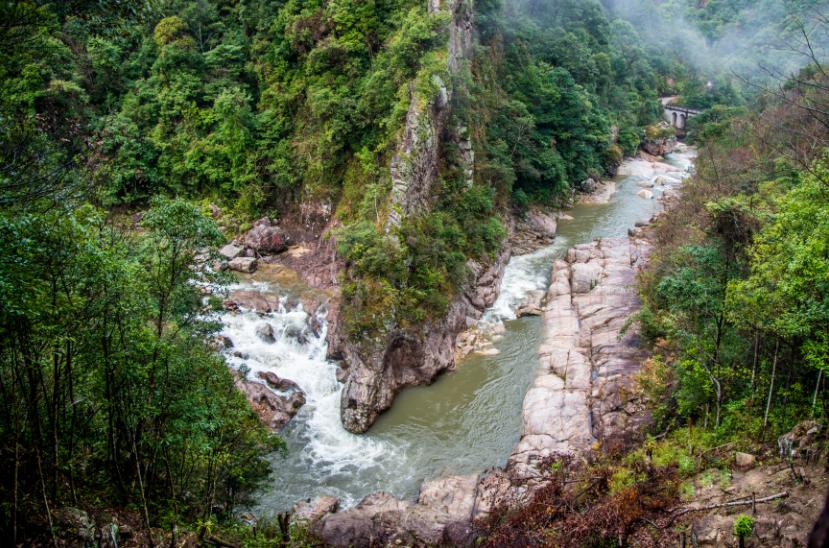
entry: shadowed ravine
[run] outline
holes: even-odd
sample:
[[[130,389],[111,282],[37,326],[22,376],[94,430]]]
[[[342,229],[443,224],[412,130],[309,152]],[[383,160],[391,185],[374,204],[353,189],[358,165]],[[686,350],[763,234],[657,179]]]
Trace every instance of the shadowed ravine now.
[[[578,205],[567,212],[573,220],[560,220],[555,243],[527,255],[514,257],[507,266],[499,298],[482,321],[505,321],[505,331],[494,342],[497,355],[472,354],[461,362],[456,370],[440,377],[432,386],[411,388],[403,391],[367,434],[359,436],[345,432],[339,421],[340,384],[336,380],[336,366],[325,359],[325,330],[301,343],[284,333],[289,324],[302,324],[307,316],[300,310],[281,311],[268,315],[278,341],[269,345],[256,338],[254,328],[262,319],[253,313],[223,314],[224,333],[234,341],[234,352],[242,353],[243,358],[228,356],[233,367],[244,364],[253,371],[270,370],[299,384],[307,396],[307,403],[282,433],[288,447],[286,455],[272,455],[274,475],[258,494],[253,512],[264,516],[290,508],[295,501],[326,494],[340,498],[343,506],[353,505],[368,493],[383,490],[402,498],[414,498],[423,480],[444,475],[469,473],[504,464],[518,441],[521,429],[521,403],[537,371],[539,345],[542,338],[542,322],[537,318],[514,319],[513,309],[530,290],[547,288],[552,260],[562,256],[569,247],[599,237],[622,236],[638,222],[647,221],[659,207],[659,201],[637,196],[645,162],[636,159],[623,164],[616,194],[605,205]],[[691,156],[684,153],[667,156],[667,162],[686,168],[691,165]],[[286,296],[297,290],[270,284],[266,290]],[[255,278],[241,285],[255,284],[261,289]]]

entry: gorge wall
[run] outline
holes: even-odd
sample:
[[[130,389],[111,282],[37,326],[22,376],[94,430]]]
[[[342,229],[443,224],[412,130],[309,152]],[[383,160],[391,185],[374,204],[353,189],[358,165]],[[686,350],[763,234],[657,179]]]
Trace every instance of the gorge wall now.
[[[472,275],[470,280],[451,301],[444,316],[409,327],[396,327],[370,344],[360,344],[348,337],[341,307],[332,308],[329,354],[342,362],[345,380],[341,404],[343,426],[353,432],[365,432],[381,412],[390,406],[395,396],[403,387],[431,382],[438,373],[454,365],[454,349],[457,335],[475,323],[497,296],[500,279],[510,252],[506,246],[487,264],[470,260],[467,265]],[[448,127],[456,84],[470,57],[473,40],[473,11],[469,0],[435,1],[429,3],[429,13],[444,12],[450,14],[445,68],[428,76],[430,94],[424,95],[413,82],[409,87],[409,107],[398,143],[390,162],[391,189],[385,228],[387,239],[396,240],[395,232],[405,218],[425,214],[434,204],[433,186],[439,175],[439,164],[448,140],[461,151],[459,158],[468,185],[472,183],[474,155],[470,138],[465,126]]]

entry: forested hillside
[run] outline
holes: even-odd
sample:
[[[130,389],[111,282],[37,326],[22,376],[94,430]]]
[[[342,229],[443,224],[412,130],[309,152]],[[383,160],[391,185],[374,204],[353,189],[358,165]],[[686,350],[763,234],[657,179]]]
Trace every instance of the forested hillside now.
[[[200,320],[197,293],[188,282],[197,266],[197,250],[220,243],[262,215],[289,219],[305,206],[333,215],[343,258],[350,263],[344,293],[350,332],[356,337],[441,316],[454,290],[466,281],[466,258],[491,259],[504,239],[507,210],[533,201],[556,204],[582,180],[614,172],[623,155],[635,152],[643,126],[656,120],[665,73],[643,50],[631,25],[610,21],[598,2],[568,2],[502,6],[494,1],[475,5],[475,52],[450,67],[447,46],[453,14],[418,1],[264,1],[39,2],[22,0],[2,4],[0,115],[2,119],[2,307],[2,524],[18,541],[35,530],[48,531],[49,508],[71,504],[137,505],[145,525],[167,527],[228,512],[261,470],[256,455],[273,447],[234,389],[230,373],[202,342],[213,327]],[[442,130],[438,172],[426,209],[403,218],[392,239],[386,236],[393,181],[389,169],[413,104],[431,105],[438,94],[451,95],[450,122]],[[474,175],[465,174],[457,146],[465,138],[475,147]],[[210,202],[221,206],[224,236],[208,214]]]
[[[638,318],[648,342],[658,349],[647,370],[656,381],[646,387],[658,428],[668,431],[704,422],[709,444],[751,436],[763,444],[807,416],[825,416],[824,372],[828,361],[827,240],[827,83],[820,51],[798,48],[806,68],[788,80],[779,67],[764,81],[736,78],[725,61],[708,67],[698,58],[661,45],[663,24],[651,27],[626,2],[457,0],[69,0],[60,2],[13,0],[0,4],[0,510],[0,529],[11,543],[60,543],[60,523],[74,507],[100,514],[118,509],[133,517],[138,543],[173,542],[180,528],[208,539],[218,526],[248,540],[255,534],[237,523],[238,511],[270,469],[262,457],[285,448],[278,435],[264,428],[236,386],[239,377],[216,351],[217,326],[208,314],[223,303],[202,293],[203,284],[232,282],[232,274],[212,268],[217,249],[266,216],[309,251],[309,263],[324,256],[340,298],[337,323],[351,370],[344,394],[368,392],[370,413],[342,406],[346,429],[364,432],[391,400],[353,373],[363,367],[379,378],[399,340],[419,349],[483,270],[500,266],[511,226],[530,207],[564,208],[589,180],[609,179],[649,134],[674,131],[655,126],[662,116],[660,97],[677,94],[685,105],[707,110],[689,126],[689,138],[700,146],[699,172],[674,216],[657,226],[660,249],[640,285],[644,307]],[[742,40],[750,27],[782,38],[775,3],[674,1],[645,6],[679,18],[708,45]],[[824,33],[825,19],[782,20],[790,32]],[[790,16],[810,14],[821,2],[800,2]]]

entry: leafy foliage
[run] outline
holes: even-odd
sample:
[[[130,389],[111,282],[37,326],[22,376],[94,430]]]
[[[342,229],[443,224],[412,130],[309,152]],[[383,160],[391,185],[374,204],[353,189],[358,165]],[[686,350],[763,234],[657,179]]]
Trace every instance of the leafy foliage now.
[[[826,407],[823,388],[827,351],[826,279],[829,274],[826,244],[829,233],[824,222],[829,208],[827,160],[824,153],[828,126],[806,114],[804,105],[826,105],[827,99],[819,72],[807,71],[813,80],[803,83],[797,77],[785,85],[790,89],[785,96],[767,97],[750,108],[718,108],[700,117],[696,130],[701,146],[697,175],[685,189],[685,199],[669,220],[660,221],[659,240],[663,245],[643,279],[642,292],[646,302],[641,319],[645,333],[659,344],[659,363],[668,363],[670,374],[654,369],[648,381],[667,390],[654,398],[665,427],[681,419],[710,425],[722,438],[767,439],[768,432],[782,432],[810,414],[824,415]],[[802,127],[802,133],[788,133],[782,128]],[[822,91],[806,94],[806,88]]]
[[[178,200],[158,200],[144,218],[145,235],[122,235],[91,206],[39,215],[0,215],[0,241],[7,252],[0,257],[0,319],[0,387],[4,404],[0,424],[2,436],[2,518],[5,530],[13,519],[21,530],[33,526],[46,530],[42,493],[55,504],[78,503],[78,497],[103,499],[111,504],[136,504],[150,525],[171,519],[192,519],[213,514],[218,504],[227,513],[268,469],[259,456],[278,447],[278,440],[266,432],[236,388],[225,362],[208,349],[204,341],[212,327],[198,319],[199,293],[191,284],[196,249],[221,238],[215,226],[188,203]]]

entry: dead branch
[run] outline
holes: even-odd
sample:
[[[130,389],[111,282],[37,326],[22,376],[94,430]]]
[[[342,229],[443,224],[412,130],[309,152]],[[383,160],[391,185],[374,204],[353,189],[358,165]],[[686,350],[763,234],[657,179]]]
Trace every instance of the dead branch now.
[[[703,511],[720,508],[751,505],[770,502],[779,499],[789,497],[786,491],[758,499],[752,498],[747,498],[721,503],[711,504],[695,507],[688,507],[680,509],[675,509],[671,511],[672,515],[665,527],[669,526],[679,517],[690,512]]]

